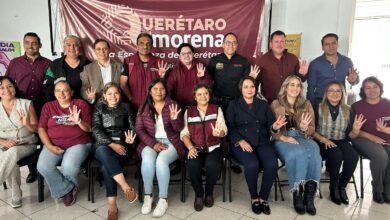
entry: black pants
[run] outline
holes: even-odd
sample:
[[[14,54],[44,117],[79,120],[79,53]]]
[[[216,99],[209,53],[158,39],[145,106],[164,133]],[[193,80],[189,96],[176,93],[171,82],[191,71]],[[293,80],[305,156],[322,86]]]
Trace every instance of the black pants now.
[[[269,195],[272,187],[273,182],[276,178],[278,166],[277,158],[277,154],[274,147],[270,144],[268,145],[252,146],[254,152],[244,152],[240,146],[231,146],[230,151],[235,159],[244,166],[244,170],[245,176],[251,197],[253,200],[259,197],[263,200],[268,200]],[[258,175],[261,170],[263,170],[262,182],[261,187],[259,194],[257,192]]]
[[[206,196],[213,195],[213,190],[216,183],[221,172],[222,162],[222,151],[221,146],[208,153],[199,153],[197,158],[192,159],[188,159],[186,163],[187,164],[187,168],[192,186],[195,192],[196,197],[203,197],[206,192]],[[203,189],[202,180],[202,170],[205,166],[206,176],[206,181],[205,190]]]
[[[352,176],[355,170],[359,158],[358,154],[349,142],[345,140],[332,140],[337,146],[337,147],[325,149],[325,145],[321,143],[320,144],[322,157],[326,159],[326,167],[329,172],[330,176],[330,183],[329,188],[334,189],[339,186],[345,188]],[[342,165],[342,172],[340,176],[340,169]]]

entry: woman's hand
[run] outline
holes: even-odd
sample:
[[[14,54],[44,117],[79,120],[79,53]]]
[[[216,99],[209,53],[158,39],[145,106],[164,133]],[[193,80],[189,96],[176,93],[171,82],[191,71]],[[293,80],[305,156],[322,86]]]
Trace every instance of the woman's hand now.
[[[255,65],[251,65],[251,69],[249,75],[250,76],[254,79],[256,79],[261,70],[259,66]]]
[[[156,143],[153,147],[153,148],[156,152],[160,152],[167,149],[168,147],[168,146],[164,144],[157,142],[159,143]]]
[[[356,131],[360,131],[360,130],[362,126],[366,121],[367,119],[364,118],[364,115],[360,114],[359,115],[355,115],[353,126],[353,130]]]
[[[213,124],[211,124],[212,130],[212,135],[216,137],[222,137],[224,136],[224,132],[221,128],[220,130],[220,127],[217,123],[215,128]]]
[[[379,144],[383,145],[386,141],[383,139],[375,135],[370,135],[370,137],[368,139],[373,142],[377,144]]]
[[[13,140],[7,139],[2,139],[4,140],[0,140],[0,145],[1,145],[7,148],[10,148],[16,145],[17,142]]]
[[[95,100],[96,98],[96,89],[90,88],[88,88],[85,92],[87,96],[88,99],[91,100]]]
[[[30,124],[28,117],[28,113],[27,115],[22,109],[18,109],[17,111],[19,118],[20,123],[25,127],[28,127]]]
[[[47,146],[47,149],[53,153],[59,155],[59,154],[63,154],[64,152],[65,151],[61,148],[57,146],[53,145],[49,146]]]
[[[136,137],[136,133],[132,131],[129,130],[124,132],[125,134],[125,138],[126,136],[125,142],[128,144],[133,144]]]
[[[200,78],[204,76],[205,74],[205,68],[203,64],[202,63],[198,63],[197,66],[197,77]]]
[[[194,147],[193,147],[189,149],[188,154],[188,159],[193,159],[197,157],[198,155],[197,149]]]
[[[276,131],[277,130],[278,130],[286,124],[287,124],[286,117],[283,115],[279,115],[281,116],[278,116],[277,120],[273,123],[272,128],[272,129]]]
[[[240,146],[244,152],[253,152],[253,149],[249,143],[244,140],[242,140],[239,142]]]
[[[169,69],[168,64],[166,61],[164,65],[164,61],[162,59],[161,62],[158,62],[158,73],[160,77],[160,78],[164,78],[165,75],[168,69]]]
[[[292,144],[299,144],[297,140],[295,138],[288,136],[284,136],[283,134],[280,138],[281,141],[286,142]]]
[[[80,116],[81,109],[78,109],[76,105],[71,106],[73,107],[69,107],[69,111],[70,113],[69,118],[68,120],[75,123],[76,124],[80,124],[81,121]]]
[[[384,133],[388,133],[385,131],[389,128],[387,128],[387,123],[384,122],[382,118],[378,118],[377,120],[376,118],[376,130]]]
[[[118,154],[123,156],[126,155],[126,150],[124,146],[120,144],[114,143],[109,144],[109,146]]]
[[[312,120],[311,115],[308,113],[303,113],[301,117],[300,125],[300,129],[303,131],[307,131],[309,125]]]
[[[325,149],[328,149],[333,148],[338,146],[333,142],[330,140],[326,138],[324,138],[322,142],[325,146]]]
[[[181,111],[181,110],[180,106],[179,108],[177,104],[171,104],[170,106],[169,104],[170,116],[171,120],[176,120],[178,116],[178,115]]]

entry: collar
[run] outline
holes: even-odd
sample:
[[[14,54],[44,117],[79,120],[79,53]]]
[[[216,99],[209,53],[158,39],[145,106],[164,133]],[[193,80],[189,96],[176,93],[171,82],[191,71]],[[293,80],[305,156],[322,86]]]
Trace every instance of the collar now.
[[[33,60],[27,56],[25,52],[25,54],[23,56],[24,59],[30,62],[31,61]],[[33,62],[34,62],[42,58],[42,57],[39,53],[38,56]]]

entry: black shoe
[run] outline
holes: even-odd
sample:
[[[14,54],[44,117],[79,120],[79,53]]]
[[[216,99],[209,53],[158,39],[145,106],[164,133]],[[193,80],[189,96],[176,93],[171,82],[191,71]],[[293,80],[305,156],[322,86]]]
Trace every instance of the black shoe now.
[[[204,205],[203,198],[201,197],[196,197],[194,203],[194,209],[197,211],[201,211],[203,209]]]
[[[306,212],[312,215],[316,215],[316,209],[314,205],[314,199],[317,188],[317,184],[315,181],[311,180],[306,182],[305,187],[304,199],[304,203],[306,207]]]
[[[238,165],[233,164],[232,166],[231,164],[231,169],[232,169],[234,173],[238,174],[242,173],[242,170],[240,166]]]
[[[388,194],[383,193],[384,202],[388,204],[390,204],[390,195]]]
[[[212,195],[208,195],[207,197],[206,195],[205,201],[206,202],[204,202],[206,207],[212,207],[214,204],[214,199]]]
[[[336,189],[330,189],[330,193],[331,201],[338,205],[342,204],[341,203],[340,193],[339,188],[334,188]]]
[[[261,211],[261,206],[259,201],[256,201],[252,203],[252,211],[256,214],[260,214],[262,210]]]
[[[345,188],[341,187],[339,188],[340,198],[341,202],[345,204],[349,204],[349,201]]]
[[[267,215],[270,215],[271,213],[271,211],[269,205],[267,201],[262,201],[264,202],[261,202],[260,206],[261,212],[262,212]]]
[[[26,183],[32,183],[37,180],[37,173],[35,172],[30,172],[27,177],[26,179]]]
[[[301,186],[300,185],[298,190],[293,192],[293,200],[294,208],[297,213],[301,215],[305,214],[305,209],[303,201],[303,187]]]
[[[171,175],[175,175],[180,173],[181,169],[180,163],[177,163],[173,165],[175,166],[171,169],[170,173]]]
[[[373,200],[377,203],[382,204],[384,203],[384,199],[382,193],[380,192],[373,192]]]

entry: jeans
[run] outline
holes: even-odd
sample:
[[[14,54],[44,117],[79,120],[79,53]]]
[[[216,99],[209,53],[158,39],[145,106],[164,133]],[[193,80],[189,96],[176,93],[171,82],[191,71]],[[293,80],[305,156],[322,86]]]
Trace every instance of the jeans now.
[[[81,144],[75,145],[65,150],[64,154],[55,154],[48,150],[46,146],[43,148],[38,160],[37,168],[39,172],[45,179],[49,187],[51,194],[53,198],[58,198],[62,197],[72,190],[76,186],[78,186],[78,182],[77,178],[79,171],[81,165],[91,152],[92,144],[88,143],[86,144]],[[60,164],[61,168],[57,170],[57,165]]]
[[[282,140],[275,140],[275,146],[278,152],[279,156],[285,164],[287,171],[289,186],[290,190],[294,191],[298,190],[300,185],[305,183],[308,180],[315,180],[318,184],[321,176],[321,171],[322,159],[320,153],[319,147],[316,142],[311,139],[307,139],[298,131],[294,130],[292,131],[288,131],[288,136],[295,138],[298,142],[298,144],[293,144],[281,141]]]
[[[141,155],[142,161],[141,168],[142,178],[143,176],[145,195],[152,195],[153,185],[153,180],[156,173],[158,183],[159,191],[159,198],[167,198],[168,194],[168,187],[170,176],[170,172],[169,165],[173,162],[178,159],[178,154],[174,146],[170,143],[168,139],[164,138],[160,138],[156,139],[161,143],[166,144],[168,148],[158,153],[151,147],[147,146],[142,150]]]
[[[104,181],[106,189],[106,197],[117,197],[117,182],[112,178],[115,176],[123,172],[123,168],[125,163],[129,160],[131,155],[128,149],[126,149],[126,155],[119,155],[111,148],[107,146],[102,145],[97,148],[95,152],[95,158],[100,161],[101,165],[101,170],[104,177]]]

